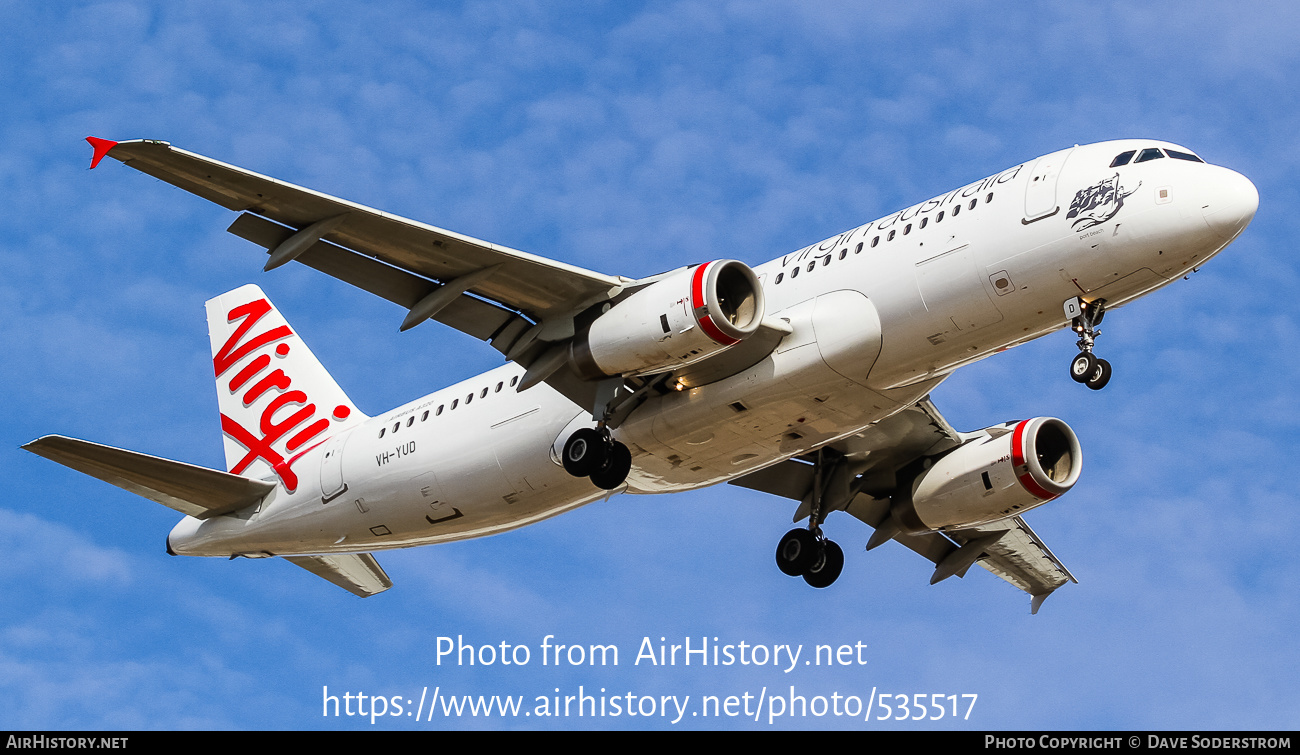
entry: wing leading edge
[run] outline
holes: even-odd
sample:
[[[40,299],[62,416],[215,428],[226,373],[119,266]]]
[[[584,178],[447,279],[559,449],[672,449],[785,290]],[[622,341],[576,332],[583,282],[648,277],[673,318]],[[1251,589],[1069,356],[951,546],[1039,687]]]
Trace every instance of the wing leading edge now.
[[[840,508],[876,530],[867,546],[868,550],[891,538],[937,565],[930,584],[954,576],[963,577],[970,565],[977,564],[1031,596],[1031,612],[1036,614],[1046,597],[1066,582],[1078,582],[1020,516],[976,527],[939,533],[910,534],[890,529],[889,491],[894,489],[899,472],[920,458],[944,453],[961,444],[966,439],[951,427],[927,398],[849,438],[827,447],[849,459],[861,459],[851,467],[856,474]],[[737,485],[802,502],[794,517],[796,521],[807,516],[815,465],[799,459],[791,459],[730,482]]]

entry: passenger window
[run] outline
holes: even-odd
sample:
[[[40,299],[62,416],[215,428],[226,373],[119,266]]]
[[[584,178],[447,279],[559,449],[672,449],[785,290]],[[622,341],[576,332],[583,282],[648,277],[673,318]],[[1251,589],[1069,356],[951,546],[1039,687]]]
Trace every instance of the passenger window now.
[[[1116,156],[1109,167],[1120,167],[1128,164],[1132,157],[1136,154],[1136,150],[1128,150],[1130,151],[1123,152]]]
[[[876,235],[878,236],[873,237],[872,241],[871,242],[871,247],[874,248],[877,246],[880,240],[880,236]]]
[[[780,273],[776,276],[775,283],[776,284],[780,284],[782,281],[784,277],[784,273]]]
[[[383,438],[386,432],[387,428],[383,427],[384,428],[381,428],[378,436],[379,438]]]
[[[816,264],[816,260],[812,260],[814,261],[809,262],[806,269],[809,273],[810,272],[815,268]]]
[[[988,193],[986,196],[985,200],[986,204],[992,201],[993,195],[992,193]]]
[[[832,258],[828,255],[822,259],[822,263],[824,267],[825,266],[828,265]]]
[[[511,387],[515,386],[518,380],[518,376],[516,376],[511,379],[510,383],[509,383]]]
[[[923,218],[920,224],[920,229],[924,229],[928,224],[929,217],[924,217],[926,218]]]
[[[399,429],[401,425],[400,421],[393,426],[392,431],[394,433],[396,433]]]
[[[959,214],[961,207],[960,205],[953,205],[951,216],[955,217]]]
[[[945,211],[940,211],[940,212],[936,218],[936,223],[941,222],[945,215]]]
[[[854,253],[857,254],[861,252],[864,246],[864,242],[859,242],[856,247]]]
[[[790,277],[792,278],[792,279],[798,275],[801,269],[797,267],[792,270]]]
[[[843,260],[847,256],[848,250],[847,248],[841,250],[839,257],[840,260]]]
[[[969,204],[968,209],[972,210],[975,209],[978,200],[973,198]]]
[[[411,427],[415,421],[415,417],[412,415],[408,420],[406,424],[407,427]]]
[[[445,405],[439,405],[435,413],[435,416],[439,416],[443,413]]]
[[[471,394],[468,394],[465,402],[467,405],[472,402],[473,397],[473,393],[469,393]]]
[[[1141,152],[1133,164],[1136,164],[1155,159],[1163,158],[1164,156],[1158,148],[1148,148],[1141,151]]]
[[[912,224],[908,223],[905,227],[903,233],[905,235],[909,234],[912,228]]]
[[[1177,159],[1203,163],[1204,161],[1193,154],[1167,149],[1165,151],[1169,157]]]
[[[454,399],[452,403],[451,404],[451,410],[453,410],[457,407],[459,403],[459,399]]]
[[[487,394],[489,389],[486,387],[481,390],[480,394],[480,398],[484,398]]]
[[[494,393],[495,392],[499,393],[502,390],[503,384],[502,382],[498,382],[495,387]]]
[[[892,230],[888,233],[886,241],[891,241],[895,238],[896,232],[896,230]]]
[[[430,413],[428,410],[425,410],[422,415],[421,418],[421,422],[427,421],[428,418]]]

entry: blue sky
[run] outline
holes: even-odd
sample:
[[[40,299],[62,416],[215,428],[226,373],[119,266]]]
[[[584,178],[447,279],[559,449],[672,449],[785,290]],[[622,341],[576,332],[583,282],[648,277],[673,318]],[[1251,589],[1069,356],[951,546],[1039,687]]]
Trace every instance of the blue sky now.
[[[1296,220],[1300,109],[1291,93],[1300,68],[1300,7],[1287,3],[841,3],[796,2],[530,3],[154,2],[37,3],[0,0],[0,187],[8,208],[0,217],[1,466],[12,486],[0,509],[0,728],[783,728],[1294,729],[1300,719],[1297,581],[1289,538],[1300,527],[1291,468],[1300,415],[1292,378],[1300,369]],[[1239,241],[1195,276],[1108,316],[1098,350],[1116,366],[1110,387],[1094,395],[1066,377],[1074,339],[1062,332],[964,369],[935,391],[935,402],[960,430],[1047,414],[1074,426],[1085,448],[1085,474],[1073,492],[1026,517],[1081,582],[1061,589],[1031,618],[1027,597],[981,570],[929,587],[930,566],[896,544],[863,554],[868,528],[841,516],[827,527],[849,556],[836,586],[816,592],[776,571],[771,553],[792,512],[787,502],[728,487],[669,497],[618,497],[504,536],[380,555],[397,587],[362,601],[285,563],[170,558],[162,550],[175,513],[17,449],[22,442],[57,432],[219,468],[222,458],[202,302],[248,281],[260,284],[362,409],[373,414],[500,363],[495,350],[433,324],[399,335],[400,310],[297,265],[262,275],[259,250],[223,232],[233,214],[110,161],[91,174],[85,136],[155,139],[422,221],[605,272],[638,276],[721,256],[757,263],[1070,143],[1136,136],[1173,140],[1250,177],[1261,191],[1260,213]],[[887,723],[846,718],[582,718],[321,718],[322,686],[332,692],[408,698],[433,693],[534,697],[606,689],[606,695],[786,695],[979,694],[969,722]],[[642,637],[687,638],[756,644],[867,644],[867,665],[836,668],[633,666]],[[532,647],[528,666],[438,666],[437,637]],[[563,644],[617,644],[619,667],[541,667],[537,649],[546,634]]]

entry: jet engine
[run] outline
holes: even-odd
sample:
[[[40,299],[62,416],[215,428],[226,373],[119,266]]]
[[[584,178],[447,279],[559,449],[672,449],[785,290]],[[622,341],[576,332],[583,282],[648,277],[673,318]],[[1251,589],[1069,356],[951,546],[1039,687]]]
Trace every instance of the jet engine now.
[[[933,462],[914,479],[909,500],[897,495],[894,502],[896,518],[904,528],[917,532],[972,526],[1017,515],[1057,497],[1070,490],[1079,477],[1082,461],[1081,448],[1076,434],[1060,419],[1040,417],[992,427]]]
[[[572,345],[573,362],[586,378],[655,374],[690,364],[732,347],[757,331],[764,316],[764,292],[753,269],[736,260],[719,260],[673,271],[618,302],[597,317]]]

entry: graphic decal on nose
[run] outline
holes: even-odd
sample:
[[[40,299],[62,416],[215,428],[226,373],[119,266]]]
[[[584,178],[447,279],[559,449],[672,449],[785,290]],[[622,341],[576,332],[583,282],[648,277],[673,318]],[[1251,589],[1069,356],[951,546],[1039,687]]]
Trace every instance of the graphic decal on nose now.
[[[1073,231],[1080,231],[1106,222],[1116,216],[1122,207],[1125,198],[1132,195],[1141,186],[1141,182],[1132,190],[1126,192],[1119,183],[1119,175],[1117,172],[1112,178],[1104,179],[1094,185],[1078,191],[1072,201],[1066,219],[1075,219],[1072,225]]]

